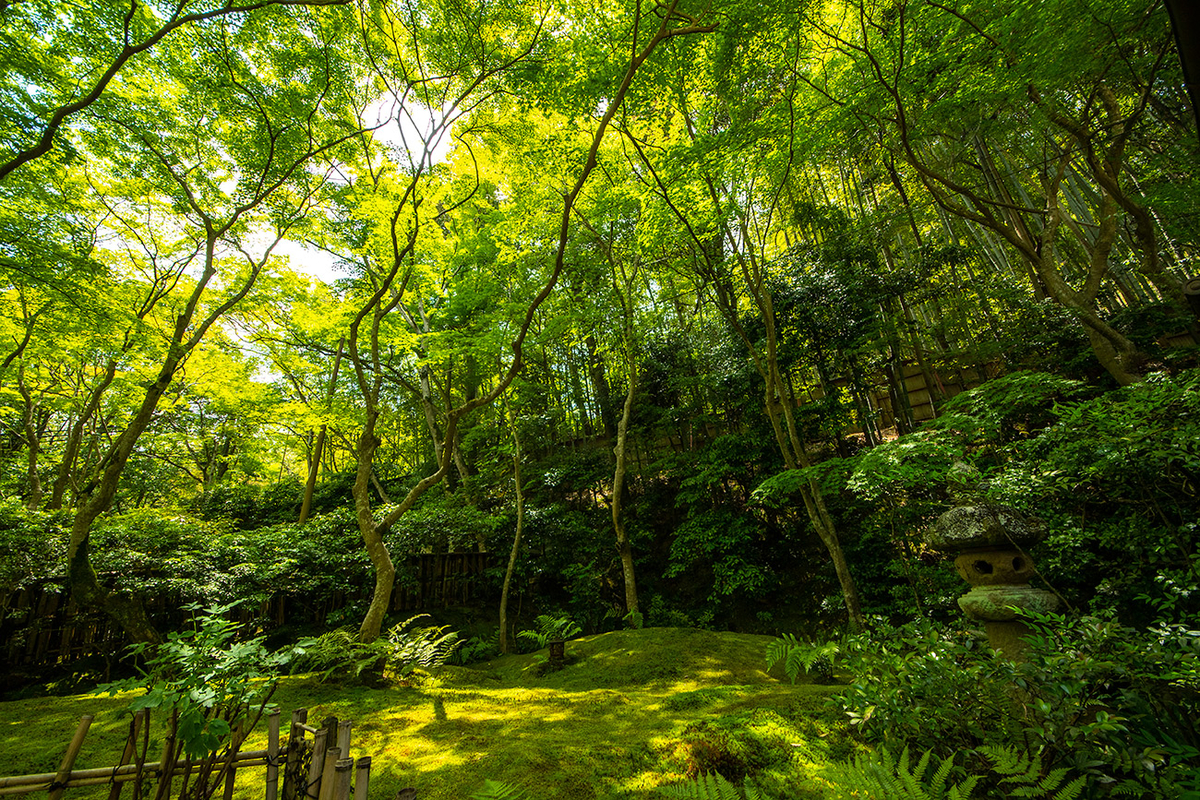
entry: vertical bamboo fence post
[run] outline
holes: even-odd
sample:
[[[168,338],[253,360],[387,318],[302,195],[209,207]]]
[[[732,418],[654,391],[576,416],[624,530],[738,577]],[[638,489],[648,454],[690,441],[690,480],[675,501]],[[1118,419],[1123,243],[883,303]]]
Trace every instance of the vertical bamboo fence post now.
[[[175,751],[175,746],[178,724],[178,710],[173,710],[167,733],[165,737],[159,764],[159,774],[158,785],[155,795],[155,800],[167,800],[170,796],[170,789],[176,764]]]
[[[90,715],[83,715],[74,736],[69,746],[58,771],[50,788],[49,800],[60,800],[70,776],[74,763],[77,758],[94,717]]]
[[[323,772],[321,778],[320,791],[318,796],[318,800],[331,800],[333,795],[335,766],[341,756],[341,752],[338,748],[334,747],[326,749],[326,754]]]
[[[150,712],[148,708],[141,712],[145,715],[142,727],[142,747],[140,753],[136,754],[136,770],[133,789],[133,796],[135,800],[142,800],[142,787],[146,761],[149,752],[150,738]]]
[[[333,779],[334,787],[332,794],[334,800],[349,800],[351,784],[351,773],[354,763],[353,758],[343,758],[338,760],[335,766],[335,774]]]
[[[371,762],[371,757],[367,756],[363,756],[358,759],[356,766],[356,771],[354,785],[354,800],[367,800],[367,794],[369,781]]]
[[[322,728],[326,730],[327,734],[326,741],[327,748],[331,748],[338,745],[338,732],[339,722],[337,717],[331,715],[323,719],[321,724]]]
[[[265,800],[278,800],[278,768],[280,721],[280,710],[277,706],[268,713],[268,743]]]
[[[346,757],[349,754],[351,745],[351,737],[352,721],[348,720],[343,720],[338,723],[336,745]]]
[[[237,723],[231,732],[229,738],[229,747],[224,766],[225,772],[225,784],[223,796],[223,800],[232,800],[236,778],[237,765],[241,748],[249,734],[251,725],[250,708],[248,704],[243,704],[236,714]]]
[[[126,744],[119,761],[118,766],[123,766],[129,763],[135,756],[137,749],[137,739],[143,719],[147,713],[147,709],[141,709],[133,715]],[[109,793],[108,800],[118,800],[124,783],[114,782]]]
[[[314,799],[318,797],[323,774],[327,750],[328,732],[326,728],[319,728],[314,735],[313,751],[310,763],[307,782],[305,788],[305,797]]]
[[[284,781],[283,800],[297,800],[298,795],[302,796],[301,789],[299,778],[299,772],[301,765],[304,731],[301,726],[307,721],[307,709],[293,710],[286,762]]]

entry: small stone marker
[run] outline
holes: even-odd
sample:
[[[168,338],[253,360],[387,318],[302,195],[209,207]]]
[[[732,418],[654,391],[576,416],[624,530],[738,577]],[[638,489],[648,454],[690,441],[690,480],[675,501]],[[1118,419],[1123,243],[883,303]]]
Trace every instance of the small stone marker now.
[[[984,503],[955,507],[942,515],[925,538],[930,547],[941,552],[958,553],[955,563],[958,573],[973,588],[957,602],[968,617],[984,624],[991,646],[1015,660],[1021,660],[1025,645],[1020,638],[1029,633],[1029,628],[1019,617],[1017,610],[1044,613],[1056,609],[1060,601],[1053,593],[1031,587],[1028,580],[1035,574],[1034,565],[1024,549],[1045,537],[1040,524],[1029,520],[1016,510],[1006,506]]]
[[[556,639],[549,642],[549,658],[548,671],[557,671],[563,669],[565,665],[565,640],[561,639]]]

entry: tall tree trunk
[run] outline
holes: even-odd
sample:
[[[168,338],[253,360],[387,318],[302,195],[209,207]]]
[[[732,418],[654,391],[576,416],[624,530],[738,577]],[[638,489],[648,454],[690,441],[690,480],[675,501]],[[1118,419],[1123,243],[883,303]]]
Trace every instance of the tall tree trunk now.
[[[27,489],[25,503],[27,510],[34,511],[40,506],[43,492],[38,470],[38,458],[41,448],[37,428],[35,424],[36,408],[33,397],[26,384],[24,362],[18,366],[18,390],[24,401],[24,407],[22,415],[22,431],[26,446],[27,460]]]
[[[638,601],[632,549],[625,521],[623,497],[625,489],[626,475],[628,432],[636,391],[636,368],[631,355],[629,367],[628,386],[622,416],[618,424],[616,442],[614,449],[615,463],[613,484],[612,517],[623,572],[626,614],[638,614]]]
[[[512,580],[523,534],[524,520],[524,495],[521,469],[522,453],[521,443],[516,419],[509,413],[514,445],[513,465],[517,512],[516,526],[513,543],[506,568],[499,611],[499,646],[502,653],[509,653],[507,612]],[[507,402],[505,403],[507,413]]]
[[[156,642],[160,638],[151,623],[139,598],[104,589],[90,561],[90,533],[93,522],[112,505],[117,493],[119,480],[137,441],[152,419],[159,400],[168,388],[181,361],[182,352],[172,347],[154,383],[149,386],[135,415],[116,439],[102,460],[95,482],[81,491],[81,502],[73,520],[67,554],[70,584],[73,597],[80,606],[100,608],[116,620],[134,641]],[[185,315],[181,315],[176,331],[186,330]]]
[[[299,515],[298,524],[303,525],[309,517],[317,478],[319,474],[327,433],[327,424],[322,424],[317,433],[304,490],[301,510]],[[331,408],[345,343],[345,337],[341,337],[339,341],[326,398],[326,412]]]
[[[378,411],[373,408],[367,411],[367,418],[357,444],[355,452],[357,464],[355,483],[352,488],[356,517],[366,550],[375,572],[375,582],[371,602],[360,628],[360,641],[372,641],[379,636],[385,616],[389,610],[395,575],[395,567],[383,538],[384,532],[374,520],[370,499],[370,479],[373,467],[373,456],[379,444],[375,431]]]

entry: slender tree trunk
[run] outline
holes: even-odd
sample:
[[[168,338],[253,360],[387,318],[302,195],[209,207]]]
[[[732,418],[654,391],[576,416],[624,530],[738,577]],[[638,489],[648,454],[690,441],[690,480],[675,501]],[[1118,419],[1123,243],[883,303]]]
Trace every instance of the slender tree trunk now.
[[[507,611],[515,565],[519,554],[524,524],[524,495],[521,469],[522,451],[519,433],[517,426],[517,420],[509,414],[514,446],[513,463],[517,513],[515,534],[505,573],[499,610],[499,646],[502,653],[509,653]]]
[[[370,497],[370,479],[373,467],[373,456],[379,444],[375,431],[378,409],[370,408],[355,450],[357,465],[355,482],[352,490],[355,506],[356,517],[365,548],[375,570],[375,583],[371,602],[360,628],[360,640],[371,641],[378,637],[382,629],[383,621],[389,609],[395,576],[395,567],[383,539],[383,532],[373,518]]]
[[[174,350],[167,358],[156,380],[147,389],[137,413],[116,439],[102,461],[95,483],[83,490],[80,505],[73,520],[68,548],[68,566],[72,595],[80,606],[101,608],[118,622],[134,641],[156,642],[160,638],[152,625],[139,598],[103,588],[90,560],[90,530],[94,521],[111,506],[116,496],[120,477],[139,437],[151,421],[158,402],[170,384],[179,365],[182,353]],[[186,321],[178,325],[186,331]]]
[[[23,399],[22,425],[23,437],[26,443],[27,465],[27,488],[25,504],[27,509],[31,511],[35,510],[40,506],[43,492],[38,470],[38,456],[40,452],[40,439],[35,423],[36,407],[33,397],[26,384],[24,362],[18,366],[18,390]]]
[[[309,517],[317,478],[319,474],[327,433],[327,424],[322,424],[317,433],[305,486],[298,524],[303,525]],[[326,397],[326,412],[331,408],[333,397],[336,390],[336,383],[345,343],[345,337],[341,337],[339,343]]]
[[[622,568],[626,608],[626,614],[634,614],[638,612],[638,600],[634,567],[633,554],[625,522],[623,497],[625,489],[627,455],[628,432],[636,391],[636,367],[630,357],[628,385],[622,416],[618,424],[616,442],[614,450],[616,464],[614,469],[612,511],[612,517]]]

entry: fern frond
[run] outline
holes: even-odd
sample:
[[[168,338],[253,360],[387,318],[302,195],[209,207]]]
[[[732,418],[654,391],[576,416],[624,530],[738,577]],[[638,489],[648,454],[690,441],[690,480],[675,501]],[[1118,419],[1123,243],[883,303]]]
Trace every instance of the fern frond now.
[[[741,800],[740,793],[731,783],[718,773],[706,774],[682,784],[660,787],[660,791],[668,797],[680,800]]]
[[[1054,795],[1053,800],[1076,800],[1081,796],[1086,785],[1086,777],[1080,776],[1065,786]]]
[[[876,754],[857,756],[853,762],[840,765],[834,769],[831,798],[885,798],[889,800],[970,800],[978,779],[972,776],[957,785],[948,785],[953,767],[953,759],[941,761],[936,769],[929,775],[933,757],[928,750],[913,765],[910,752],[906,748],[897,759],[883,746]]]
[[[992,763],[992,770],[1004,776],[999,782],[1013,785],[1006,793],[1012,797],[1047,798],[1051,800],[1076,800],[1082,793],[1086,785],[1086,779],[1083,775],[1063,785],[1069,773],[1068,768],[1057,768],[1042,776],[1042,760],[1040,754],[1029,754],[1018,750],[1014,747],[996,746],[985,746],[980,750]]]

